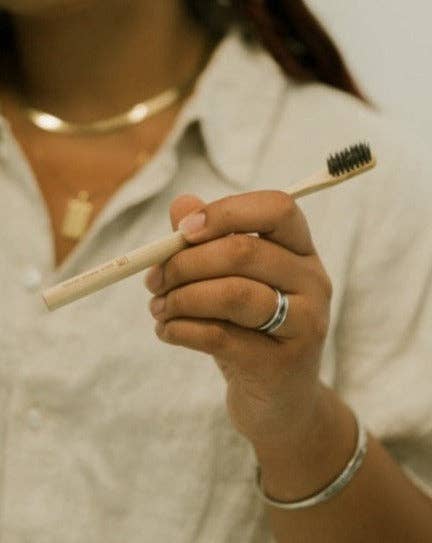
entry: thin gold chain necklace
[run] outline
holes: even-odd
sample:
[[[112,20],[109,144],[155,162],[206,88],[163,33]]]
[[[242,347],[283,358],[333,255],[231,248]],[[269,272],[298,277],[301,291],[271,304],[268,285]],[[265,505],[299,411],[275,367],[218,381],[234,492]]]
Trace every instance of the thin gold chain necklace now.
[[[95,201],[98,197],[107,193],[106,188],[93,192],[86,190],[77,190],[63,180],[62,185],[70,195],[66,202],[61,227],[61,234],[64,238],[75,241],[81,239],[87,230],[95,208]],[[140,151],[137,156],[132,167],[121,179],[115,186],[110,188],[109,192],[112,194],[122,185],[124,181],[130,178],[138,172],[151,158],[151,154],[146,151]],[[35,152],[35,157],[38,161],[39,169],[44,162],[44,153],[40,149]],[[51,178],[52,175],[51,168],[47,168],[46,164],[42,167]]]
[[[102,135],[136,125],[165,110],[172,106],[187,94],[191,87],[192,80],[185,85],[172,88],[148,100],[135,105],[126,112],[106,119],[83,124],[71,123],[49,113],[22,104],[22,109],[26,118],[36,127],[46,132],[71,135]],[[88,190],[81,189],[72,193],[69,186],[69,196],[61,225],[61,236],[67,239],[77,241],[83,237],[87,230],[95,208],[94,199],[104,191],[99,191],[95,194],[91,194]],[[131,171],[121,181],[130,177],[149,160],[150,156],[146,151],[140,151]]]
[[[95,207],[94,202],[96,197],[107,191],[98,191],[90,195],[89,190],[80,190],[75,198],[69,198],[67,202],[61,228],[61,233],[63,237],[76,241],[82,238],[88,228],[89,223]],[[145,152],[140,152],[135,161],[133,168],[126,175],[122,177],[121,182],[113,190],[117,190],[125,180],[133,176],[149,159],[149,155]]]
[[[185,97],[193,88],[196,80],[205,65],[213,44],[209,41],[195,74],[186,83],[169,89],[145,101],[136,104],[125,112],[108,118],[87,123],[75,123],[67,121],[50,113],[28,106],[22,98],[20,100],[23,113],[27,120],[34,126],[46,132],[71,135],[102,135],[136,125],[167,109]],[[68,200],[62,224],[61,232],[63,237],[74,240],[79,240],[86,232],[95,206],[90,200],[89,190],[78,190],[77,196]],[[149,160],[149,153],[140,153],[135,163],[133,172],[137,171],[139,167]]]

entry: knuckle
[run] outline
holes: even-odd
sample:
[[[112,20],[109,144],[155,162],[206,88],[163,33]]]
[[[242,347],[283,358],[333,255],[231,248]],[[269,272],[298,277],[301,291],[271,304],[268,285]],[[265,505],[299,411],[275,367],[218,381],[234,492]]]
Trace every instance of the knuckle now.
[[[164,282],[169,285],[170,284],[178,284],[182,283],[183,277],[185,276],[186,264],[185,259],[181,252],[179,252],[170,259],[165,266],[164,277]]]
[[[325,273],[323,274],[322,285],[322,289],[326,300],[329,301],[332,299],[333,293],[333,285],[331,280],[329,276]]]
[[[238,280],[231,280],[225,290],[225,308],[229,316],[236,317],[239,313],[241,309],[244,305],[250,301],[252,295],[251,288],[244,281]]]
[[[319,292],[323,294],[325,300],[330,302],[333,292],[333,286],[331,281],[318,256],[314,254],[309,260],[307,264],[306,269],[310,277],[310,282],[315,285]]]
[[[279,215],[281,220],[291,219],[296,212],[297,207],[294,198],[288,194],[282,191],[277,191],[278,197],[278,209]]]
[[[181,293],[177,288],[168,293],[166,300],[166,313],[172,315],[176,315],[182,312],[183,304],[183,297]]]
[[[235,209],[232,204],[233,200],[231,196],[223,197],[219,202],[219,208],[220,220],[224,223],[231,224],[235,218],[236,212],[235,214]]]
[[[258,245],[256,237],[245,234],[235,234],[231,236],[231,259],[237,267],[241,268],[249,264],[254,258],[256,254]]]

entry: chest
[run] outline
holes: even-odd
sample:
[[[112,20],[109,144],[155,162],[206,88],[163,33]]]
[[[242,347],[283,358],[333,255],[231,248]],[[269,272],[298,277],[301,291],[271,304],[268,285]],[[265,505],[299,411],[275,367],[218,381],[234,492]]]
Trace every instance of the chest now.
[[[58,267],[79,243],[102,210],[121,187],[143,167],[148,163],[172,128],[179,110],[180,103],[142,125],[131,126],[116,132],[92,135],[73,135],[44,132],[32,126],[21,116],[15,103],[6,96],[2,101],[3,110],[9,121],[13,133],[32,172],[45,205],[45,210],[49,219],[56,263]]]
[[[139,149],[126,152],[116,146],[114,142],[95,142],[91,145],[80,145],[60,140],[50,142],[50,147],[46,142],[38,144],[23,137],[21,143],[43,198],[50,221],[53,244],[56,256],[56,264],[60,265],[79,242],[101,211],[120,188],[148,159],[149,154]]]

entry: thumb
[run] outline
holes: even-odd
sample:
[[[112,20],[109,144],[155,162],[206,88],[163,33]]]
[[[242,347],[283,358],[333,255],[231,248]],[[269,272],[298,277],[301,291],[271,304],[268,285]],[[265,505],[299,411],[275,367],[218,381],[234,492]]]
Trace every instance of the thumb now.
[[[173,230],[177,230],[179,222],[186,216],[191,213],[199,210],[206,205],[204,201],[193,195],[187,194],[178,197],[173,201],[170,207],[170,214],[171,222]]]

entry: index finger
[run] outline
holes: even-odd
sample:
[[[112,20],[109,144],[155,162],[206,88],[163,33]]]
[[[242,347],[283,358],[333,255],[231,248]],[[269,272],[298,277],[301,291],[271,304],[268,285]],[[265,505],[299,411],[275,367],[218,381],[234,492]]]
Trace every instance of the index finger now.
[[[232,233],[246,233],[257,232],[262,236],[283,246],[297,254],[307,256],[315,254],[315,250],[308,225],[305,217],[293,198],[283,191],[277,191],[261,190],[222,198],[206,205],[184,218],[179,224],[179,228],[183,233],[187,241],[191,243],[199,243],[220,237]],[[197,215],[201,213],[205,214],[200,221]],[[191,224],[195,227],[194,232],[190,229]]]

